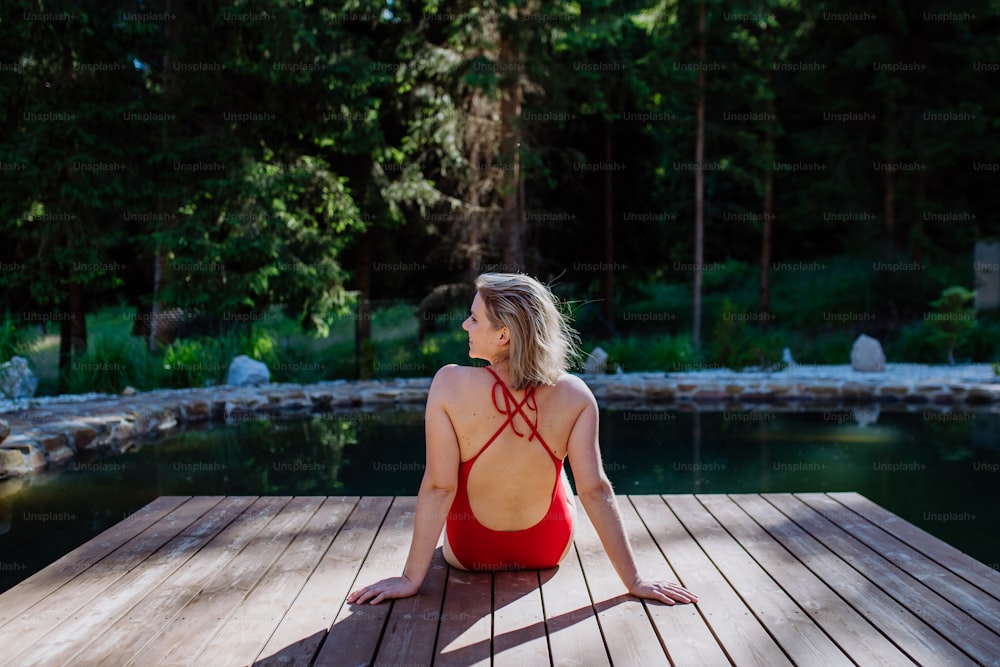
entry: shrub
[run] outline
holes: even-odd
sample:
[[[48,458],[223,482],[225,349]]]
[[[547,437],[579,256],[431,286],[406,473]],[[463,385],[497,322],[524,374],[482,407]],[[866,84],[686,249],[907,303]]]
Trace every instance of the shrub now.
[[[162,351],[163,385],[176,388],[199,387],[221,383],[224,379],[225,362],[220,359],[219,344],[209,339],[183,339],[175,341]]]
[[[39,336],[33,329],[19,328],[12,322],[5,319],[0,325],[0,362],[5,362],[16,356],[27,356],[32,345]]]
[[[977,326],[973,328],[961,349],[965,350],[974,362],[992,362],[1000,358],[1000,321],[985,321],[977,319]]]
[[[157,367],[156,358],[148,353],[143,341],[129,337],[106,335],[95,335],[85,355],[71,363],[69,374],[66,378],[66,386],[70,393],[98,392],[105,393],[119,393],[127,386],[132,386],[138,389],[153,389],[160,385],[162,375]]]
[[[432,376],[440,367],[450,363],[465,364],[470,363],[468,356],[468,334],[464,331],[454,331],[446,333],[429,334],[422,347],[421,352],[426,371],[422,375]]]
[[[975,293],[960,286],[952,286],[943,290],[940,297],[930,304],[936,309],[934,313],[925,313],[924,317],[931,340],[934,344],[944,348],[949,364],[955,365],[954,351],[956,347],[964,342],[976,325],[975,309],[968,305],[974,299]]]
[[[605,370],[610,371],[620,366],[623,371],[631,372],[651,369],[651,362],[648,356],[648,346],[645,340],[634,337],[626,337],[600,343],[600,347],[609,355],[605,365]],[[583,365],[587,364],[585,359]]]
[[[850,360],[850,354],[855,336],[847,331],[837,330],[818,334],[801,334],[797,332],[785,332],[786,344],[790,349],[796,362],[803,364],[847,364]]]
[[[897,362],[920,363],[935,363],[941,360],[941,348],[933,342],[926,322],[918,322],[904,326],[896,338],[887,342],[885,351],[887,359]]]
[[[700,362],[700,356],[696,350],[690,335],[680,335],[676,336],[662,336],[654,339],[650,348],[651,363],[655,370],[674,371],[693,367]]]
[[[780,362],[783,338],[780,331],[762,332],[741,318],[743,311],[735,306],[729,298],[723,298],[721,312],[713,330],[713,342],[715,361],[736,371],[748,366],[769,367]]]

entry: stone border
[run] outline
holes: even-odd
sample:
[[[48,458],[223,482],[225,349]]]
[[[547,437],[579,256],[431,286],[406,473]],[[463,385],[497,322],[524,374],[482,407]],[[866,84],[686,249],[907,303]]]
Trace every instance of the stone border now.
[[[425,403],[431,378],[359,381],[334,381],[306,385],[270,384],[257,387],[219,386],[195,389],[158,390],[127,396],[107,396],[83,400],[67,397],[27,401],[30,407],[0,415],[11,426],[11,434],[0,443],[0,479],[35,473],[52,464],[66,463],[80,452],[128,449],[135,441],[162,434],[184,424],[214,421],[230,423],[255,419],[304,416],[344,408],[416,407]],[[775,373],[692,372],[680,373],[627,373],[607,375],[582,375],[602,405],[656,410],[671,407],[695,409],[813,409],[870,404],[950,411],[956,406],[1000,406],[1000,377],[991,382],[955,379],[943,372],[939,376],[903,377],[899,374],[869,374],[833,373],[826,376],[791,370]]]

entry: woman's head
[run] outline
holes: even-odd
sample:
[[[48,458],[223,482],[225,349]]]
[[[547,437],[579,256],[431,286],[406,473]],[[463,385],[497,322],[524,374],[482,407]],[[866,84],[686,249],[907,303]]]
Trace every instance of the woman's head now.
[[[554,383],[562,373],[568,371],[576,352],[576,336],[565,318],[558,310],[555,297],[547,287],[535,279],[523,274],[484,273],[476,279],[477,294],[489,323],[479,322],[478,326],[488,325],[500,333],[493,363],[505,365],[513,388],[517,389]]]

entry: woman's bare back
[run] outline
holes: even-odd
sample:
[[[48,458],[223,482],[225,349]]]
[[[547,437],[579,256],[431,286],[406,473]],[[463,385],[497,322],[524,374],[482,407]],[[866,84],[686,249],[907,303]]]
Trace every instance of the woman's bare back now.
[[[500,410],[507,410],[502,389],[496,385],[496,379],[486,368],[456,367],[450,369],[455,381],[449,395],[446,409],[456,433],[462,462],[475,457],[498,430],[503,429],[493,442],[473,464],[468,480],[469,503],[476,518],[483,525],[494,530],[522,530],[535,524],[544,517],[550,506],[557,473],[552,457],[562,459],[566,457],[568,440],[574,424],[584,405],[571,385],[577,379],[567,375],[555,385],[535,388],[533,397],[524,402],[528,390],[510,390],[515,401],[522,406],[523,415],[511,404],[512,419]],[[535,418],[539,436],[530,440]]]

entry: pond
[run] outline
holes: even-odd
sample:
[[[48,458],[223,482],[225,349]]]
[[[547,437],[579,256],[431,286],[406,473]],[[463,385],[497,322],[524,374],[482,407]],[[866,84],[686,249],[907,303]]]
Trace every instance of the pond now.
[[[996,569],[1000,564],[1000,414],[988,411],[922,412],[882,412],[874,407],[808,412],[746,411],[692,412],[602,408],[601,443],[606,472],[620,493],[716,493],[856,491]],[[299,420],[250,422],[187,430],[118,455],[76,460],[65,468],[25,481],[0,483],[0,592],[7,589],[161,495],[416,495],[424,467],[423,413],[419,411],[330,412]]]

